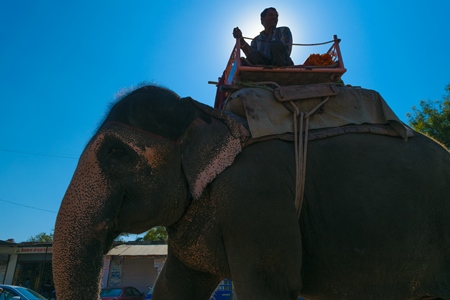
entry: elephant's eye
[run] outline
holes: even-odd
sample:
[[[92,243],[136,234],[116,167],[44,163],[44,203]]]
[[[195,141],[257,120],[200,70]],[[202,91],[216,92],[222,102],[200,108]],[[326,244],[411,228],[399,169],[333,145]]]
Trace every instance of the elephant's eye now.
[[[122,157],[126,155],[126,151],[124,149],[116,147],[114,147],[110,149],[108,155],[109,156],[116,158],[118,158]]]
[[[115,167],[129,163],[134,157],[133,152],[131,149],[119,142],[114,140],[105,142],[99,150],[97,154],[98,160],[102,164],[103,168]]]
[[[119,165],[124,166],[124,164],[128,164],[131,161],[132,157],[129,152],[125,149],[120,147],[112,147],[108,149],[105,162],[107,164],[103,166],[105,167],[109,166],[110,167],[115,167]]]
[[[110,148],[110,153],[113,154],[118,154],[124,152],[124,150],[119,148],[112,148],[111,150]]]

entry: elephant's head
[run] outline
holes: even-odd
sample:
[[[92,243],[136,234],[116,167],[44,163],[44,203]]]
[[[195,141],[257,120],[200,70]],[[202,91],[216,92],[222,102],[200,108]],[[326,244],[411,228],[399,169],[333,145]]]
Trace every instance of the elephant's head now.
[[[58,299],[94,299],[98,296],[103,255],[108,252],[114,239],[122,232],[140,233],[157,225],[168,226],[180,219],[190,202],[200,197],[204,188],[219,173],[233,162],[247,136],[245,129],[220,112],[188,98],[181,99],[170,90],[147,85],[132,92],[114,105],[99,129],[87,145],[81,156],[76,170],[62,202],[56,222],[54,241],[54,276]]]

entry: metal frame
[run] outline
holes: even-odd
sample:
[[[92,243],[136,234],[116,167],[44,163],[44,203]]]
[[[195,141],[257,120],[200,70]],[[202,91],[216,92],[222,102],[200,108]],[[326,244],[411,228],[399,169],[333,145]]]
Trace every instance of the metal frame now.
[[[269,66],[248,66],[242,65],[241,56],[240,39],[236,39],[236,43],[232,51],[222,76],[217,84],[217,91],[215,104],[215,108],[222,109],[222,105],[230,90],[236,90],[236,86],[241,82],[263,82],[269,81],[276,82],[279,86],[288,85],[296,85],[339,81],[341,77],[346,71],[339,46],[340,41],[335,34],[333,40],[328,43],[333,43],[327,52],[331,55],[336,64],[332,67],[297,65],[281,67]]]

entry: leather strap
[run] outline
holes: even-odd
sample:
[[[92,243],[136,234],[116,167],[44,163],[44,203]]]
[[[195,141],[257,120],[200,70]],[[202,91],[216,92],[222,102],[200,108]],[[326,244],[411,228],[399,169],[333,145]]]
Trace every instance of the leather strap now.
[[[277,100],[281,102],[297,100],[314,98],[318,98],[337,95],[339,91],[336,85],[332,83],[320,83],[318,84],[299,85],[293,86],[280,86],[274,90],[274,94]]]

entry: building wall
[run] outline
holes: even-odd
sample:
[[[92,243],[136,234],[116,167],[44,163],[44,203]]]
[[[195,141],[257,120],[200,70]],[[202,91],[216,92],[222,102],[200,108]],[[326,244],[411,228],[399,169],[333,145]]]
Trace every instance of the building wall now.
[[[136,288],[142,293],[147,294],[149,290],[149,286],[153,287],[159,273],[165,260],[165,257],[157,256],[136,256],[138,257],[130,256],[106,256],[104,259],[104,263],[101,286],[104,287],[127,286],[132,286]]]
[[[31,288],[37,291],[41,291],[43,285],[47,280],[52,279],[52,252],[51,243],[44,245],[35,244],[22,246],[19,244],[14,248],[0,247],[0,283],[5,284],[19,284],[24,285],[29,278]],[[102,287],[125,285],[133,286],[146,295],[149,290],[147,286],[153,287],[157,277],[163,266],[166,258],[166,255],[146,255],[138,256],[122,255],[124,256],[114,255],[110,256],[106,255],[104,259],[102,278]],[[7,250],[9,254],[5,254]]]
[[[6,273],[9,260],[10,255],[4,254],[0,254],[0,283],[4,283],[5,281]]]
[[[124,259],[122,270],[122,284],[136,287],[140,291],[145,294],[147,294],[149,290],[147,286],[153,287],[155,281],[158,274],[158,270],[154,265],[154,257],[142,258],[128,258],[128,257]]]
[[[10,242],[6,242],[0,241],[0,283],[5,284],[10,284],[11,281],[8,279],[13,276],[8,276],[8,272],[11,259],[15,260],[17,258],[12,258],[12,256],[14,256],[15,245],[17,244]]]
[[[12,254],[14,255],[11,255],[9,260],[5,278],[4,283],[5,284],[12,284],[15,270],[17,262],[18,256],[17,254]]]

